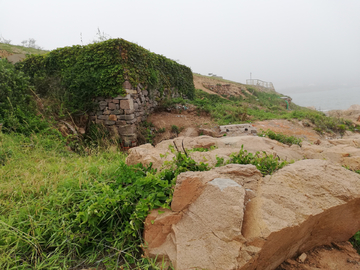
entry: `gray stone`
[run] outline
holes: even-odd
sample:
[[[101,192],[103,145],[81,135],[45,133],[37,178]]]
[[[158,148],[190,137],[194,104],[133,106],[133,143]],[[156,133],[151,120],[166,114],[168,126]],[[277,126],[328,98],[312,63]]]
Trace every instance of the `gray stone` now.
[[[118,120],[131,120],[135,118],[135,115],[133,114],[129,114],[131,115],[119,115],[117,116]]]
[[[121,135],[127,135],[131,134],[130,135],[136,132],[136,126],[134,125],[124,125],[126,126],[122,126],[118,128],[120,136]]]
[[[108,120],[108,117],[110,116],[106,115],[101,115],[97,116],[97,119],[102,120]]]
[[[127,100],[120,100],[120,108],[123,109],[132,109],[134,108],[133,104],[133,100],[131,99]]]
[[[106,123],[105,124],[110,126],[115,124],[115,121],[112,121],[108,120],[104,122]]]
[[[99,105],[99,109],[102,110],[103,110],[108,106],[104,105]]]
[[[125,112],[123,113],[128,115],[129,114],[133,114],[135,110],[133,109],[126,109],[123,111]]]
[[[137,119],[132,119],[134,120],[129,120],[125,122],[128,124],[133,124],[137,122]]]
[[[148,96],[148,91],[147,90],[143,90],[142,93],[144,96]]]
[[[109,115],[111,112],[107,109],[102,113],[105,115]]]
[[[117,122],[116,120],[116,125],[121,126],[122,126],[126,125],[126,121],[122,120],[118,120]]]
[[[100,101],[99,104],[100,106],[103,105],[107,106],[108,103],[105,101]]]
[[[139,106],[139,104],[138,103],[134,103],[134,109],[137,110],[138,110]]]
[[[111,102],[110,102],[108,106],[110,110],[115,110],[116,108],[116,104]]]
[[[125,81],[123,84],[123,88],[126,89],[132,89],[132,86],[130,82],[129,81]]]
[[[116,110],[119,110],[120,108],[120,104],[116,104]]]
[[[123,113],[121,109],[121,111],[117,109],[110,112],[115,115],[119,115]]]

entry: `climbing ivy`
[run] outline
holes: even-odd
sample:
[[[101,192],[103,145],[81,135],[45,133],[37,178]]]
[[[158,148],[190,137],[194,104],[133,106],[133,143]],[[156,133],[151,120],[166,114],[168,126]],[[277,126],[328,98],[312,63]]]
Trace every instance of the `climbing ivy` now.
[[[126,94],[122,84],[128,80],[134,88],[139,84],[148,90],[158,89],[162,93],[164,89],[175,90],[179,92],[183,97],[194,98],[194,87],[192,73],[190,68],[179,64],[163,56],[152,53],[140,46],[122,39],[111,39],[106,41],[83,46],[77,45],[75,46],[56,49],[44,55],[30,55],[22,62],[17,64],[17,68],[21,70],[29,76],[35,85],[40,82],[46,80],[50,77],[61,77],[61,86],[66,90],[62,94],[72,112],[77,111],[86,111],[92,109],[93,101],[95,97],[103,96],[108,97]],[[52,93],[41,93],[45,95]]]

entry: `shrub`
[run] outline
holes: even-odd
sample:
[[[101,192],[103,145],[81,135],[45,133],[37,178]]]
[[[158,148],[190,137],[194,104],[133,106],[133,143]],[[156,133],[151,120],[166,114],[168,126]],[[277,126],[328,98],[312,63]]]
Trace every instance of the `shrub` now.
[[[222,166],[225,164],[250,164],[255,165],[258,170],[264,175],[268,175],[280,169],[290,163],[286,161],[280,161],[279,157],[272,155],[268,155],[264,150],[263,153],[257,152],[255,154],[249,153],[243,149],[243,144],[239,153],[235,153],[231,154],[230,159],[224,162],[224,158],[217,158],[217,162],[216,167]]]
[[[273,140],[274,140],[278,141],[284,144],[290,145],[295,144],[301,146],[302,139],[292,136],[288,136],[284,134],[280,133],[276,133],[270,130],[264,131],[262,129],[260,133],[258,133],[258,136],[265,136]]]
[[[37,113],[33,94],[35,89],[31,85],[28,77],[24,75],[24,73],[15,69],[13,65],[8,62],[5,59],[0,61],[0,123],[3,123],[3,128],[1,129],[5,132],[14,132],[26,134],[28,135],[33,132],[52,132],[48,123],[44,121],[41,117],[36,115]]]

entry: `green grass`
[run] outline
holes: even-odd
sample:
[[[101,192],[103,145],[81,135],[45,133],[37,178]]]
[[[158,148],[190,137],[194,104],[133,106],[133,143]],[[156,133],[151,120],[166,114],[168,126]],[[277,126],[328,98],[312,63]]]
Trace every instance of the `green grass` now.
[[[141,263],[143,266],[151,262],[145,262],[135,253],[139,250],[140,238],[135,234],[136,241],[132,241],[134,246],[128,247],[128,252],[120,252],[122,244],[131,240],[131,233],[127,232],[129,238],[123,240],[120,236],[117,240],[115,235],[128,227],[124,227],[114,215],[118,214],[114,207],[118,208],[121,194],[128,196],[125,190],[119,194],[114,186],[119,179],[142,179],[141,191],[147,184],[142,168],[135,170],[124,165],[125,156],[122,152],[106,149],[99,151],[92,155],[81,156],[68,150],[64,143],[48,136],[34,135],[27,137],[20,135],[0,133],[0,147],[3,151],[4,162],[0,169],[0,269],[65,269],[80,263],[84,266],[89,265],[107,265],[112,269],[116,264],[129,262],[134,265]],[[148,179],[152,185],[156,183],[152,179]],[[141,210],[147,214],[147,209]],[[113,253],[117,253],[115,260]],[[111,234],[115,237],[112,241]]]
[[[314,129],[321,134],[326,133],[343,135],[346,130],[354,131],[356,127],[351,121],[339,118],[331,117],[327,117],[324,113],[301,107],[293,103],[290,104],[290,110],[287,110],[285,101],[281,99],[281,95],[274,93],[266,93],[257,91],[254,89],[250,91],[254,93],[253,95],[248,94],[246,99],[233,97],[228,99],[224,99],[217,95],[209,94],[196,88],[194,100],[186,100],[179,98],[163,101],[163,108],[170,108],[178,104],[186,105],[188,103],[196,106],[198,114],[206,113],[212,117],[212,119],[220,125],[247,123],[249,122],[276,119],[292,119],[305,120],[314,125]]]

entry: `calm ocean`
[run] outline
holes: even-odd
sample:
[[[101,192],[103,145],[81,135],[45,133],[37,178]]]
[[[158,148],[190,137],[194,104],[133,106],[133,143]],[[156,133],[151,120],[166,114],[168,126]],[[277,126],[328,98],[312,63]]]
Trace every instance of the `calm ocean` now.
[[[360,87],[354,87],[350,88],[341,88],[332,90],[316,91],[297,93],[287,93],[284,91],[279,93],[290,96],[295,104],[306,107],[310,106],[314,106],[318,110],[324,111],[333,110],[343,110],[348,109],[351,105],[356,104],[360,104]]]

